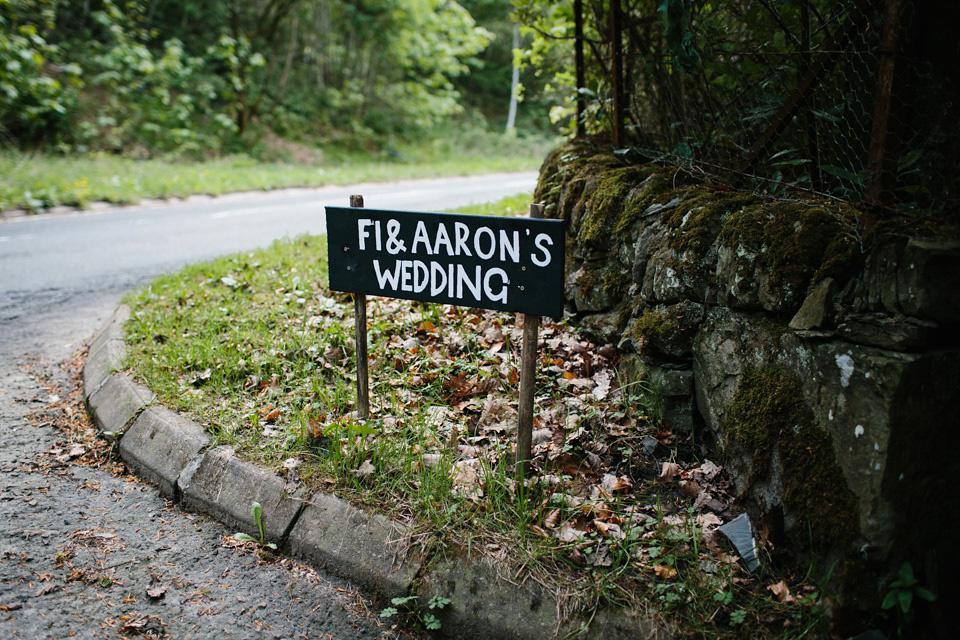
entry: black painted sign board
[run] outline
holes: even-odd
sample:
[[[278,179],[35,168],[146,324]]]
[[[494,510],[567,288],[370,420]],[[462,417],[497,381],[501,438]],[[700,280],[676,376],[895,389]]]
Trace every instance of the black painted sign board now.
[[[564,233],[562,220],[553,220],[377,210],[364,208],[326,207],[330,286],[332,290],[557,317],[563,316]]]

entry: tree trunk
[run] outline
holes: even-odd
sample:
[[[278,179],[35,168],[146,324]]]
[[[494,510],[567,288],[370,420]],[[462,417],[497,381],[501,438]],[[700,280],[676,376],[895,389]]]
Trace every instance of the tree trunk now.
[[[583,43],[584,39],[582,0],[575,0],[574,6],[575,22],[575,63],[576,85],[576,137],[581,138],[586,135],[585,122],[586,103],[582,91],[585,85],[585,67]]]
[[[512,32],[513,42],[512,40],[513,62],[513,66],[511,84],[510,99],[508,115],[506,126],[506,132],[509,132],[515,128],[515,124],[519,89],[519,63],[516,53],[520,46],[519,37],[519,26],[514,23]]]

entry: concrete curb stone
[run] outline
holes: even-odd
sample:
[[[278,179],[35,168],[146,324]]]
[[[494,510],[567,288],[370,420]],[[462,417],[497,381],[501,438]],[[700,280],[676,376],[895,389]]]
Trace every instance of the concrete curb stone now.
[[[676,636],[675,630],[665,624],[639,612],[606,609],[598,611],[589,622],[589,629],[581,633],[580,626],[585,620],[574,618],[563,622],[559,617],[558,604],[544,588],[533,580],[520,578],[519,585],[515,580],[516,570],[487,557],[470,557],[461,549],[433,562],[419,579],[417,592],[425,602],[435,596],[449,598],[451,602],[441,611],[436,614],[442,624],[442,632],[445,637],[470,640],[492,640],[504,638],[523,640],[576,637],[585,640],[668,640]]]
[[[411,586],[421,567],[420,559],[408,554],[405,542],[405,529],[399,524],[381,515],[369,514],[332,495],[317,492],[311,499],[291,532],[290,539],[291,551],[296,556],[308,559],[333,574],[355,582],[389,599],[408,595]]]
[[[103,326],[98,332],[95,338],[91,343],[89,349],[89,354],[92,355],[98,351],[108,342],[116,340],[123,342],[124,338],[124,325],[131,315],[131,311],[129,306],[122,303],[106,321]]]
[[[276,475],[263,470],[250,463],[239,460],[230,446],[222,446],[211,450],[185,468],[178,480],[182,503],[186,509],[207,513],[224,524],[259,538],[258,528],[251,514],[252,502],[259,502],[262,507],[262,519],[267,540],[279,543],[284,543],[303,505],[303,491],[291,495],[285,492],[285,483]]]
[[[450,638],[539,640],[577,631],[582,620],[574,619],[560,627],[557,603],[545,589],[531,580],[516,585],[512,571],[487,557],[471,557],[459,551],[432,560],[408,553],[404,526],[383,516],[365,512],[330,494],[319,492],[306,502],[303,489],[289,495],[280,477],[237,458],[232,448],[223,445],[201,454],[211,440],[202,427],[161,406],[151,406],[156,395],[124,374],[111,373],[121,368],[126,351],[122,326],[130,316],[130,308],[122,304],[93,340],[83,374],[86,403],[100,431],[121,432],[130,425],[120,442],[120,455],[143,478],[158,485],[162,494],[180,502],[185,509],[204,512],[225,524],[256,537],[260,535],[249,509],[255,500],[262,505],[266,539],[283,544],[289,541],[292,554],[385,598],[402,597],[415,592],[423,603],[434,595],[450,598],[451,603],[437,614],[443,624],[439,635]],[[647,615],[611,610],[596,613],[584,638],[593,640],[666,639],[676,633]]]
[[[122,303],[107,320],[95,337],[88,350],[88,358],[83,370],[83,382],[85,396],[89,398],[100,389],[110,375],[117,371],[121,370],[126,356],[123,325],[130,316],[130,308]]]
[[[138,385],[127,375],[112,375],[107,378],[94,394],[88,396],[87,403],[96,425],[103,432],[119,433],[123,431],[139,413],[155,401],[155,394],[145,387]]]
[[[661,622],[655,622],[649,617],[637,612],[604,609],[597,612],[593,617],[590,627],[583,640],[636,640],[641,638],[645,640],[669,640],[677,635],[677,630]]]
[[[91,396],[99,390],[110,376],[121,369],[126,355],[126,344],[120,340],[111,340],[106,342],[95,352],[91,352],[83,369],[83,382],[86,395]]]
[[[179,477],[188,464],[210,443],[210,437],[201,426],[162,406],[154,406],[144,410],[120,439],[119,452],[124,461],[140,476],[158,486],[162,495],[175,501],[178,497],[177,489]]]
[[[433,563],[423,577],[420,592],[426,599],[439,595],[452,600],[438,616],[442,623],[442,629],[453,637],[477,640],[512,637],[522,640],[538,640],[555,637],[561,629],[556,603],[540,585],[529,579],[522,586],[512,582],[515,571],[488,558],[470,558],[461,549]]]

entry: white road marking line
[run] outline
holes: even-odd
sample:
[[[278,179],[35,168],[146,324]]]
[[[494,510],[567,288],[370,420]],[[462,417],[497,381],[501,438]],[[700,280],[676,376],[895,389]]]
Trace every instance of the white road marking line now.
[[[275,212],[287,209],[303,209],[312,206],[316,206],[308,203],[295,203],[297,204],[277,205],[270,205],[259,207],[254,207],[222,211],[209,214],[209,219],[224,219],[241,216],[262,214],[273,211]]]
[[[391,192],[376,194],[371,194],[370,198],[385,199],[397,199],[418,198],[430,195],[435,195],[436,191],[426,190],[414,190],[410,191]]]

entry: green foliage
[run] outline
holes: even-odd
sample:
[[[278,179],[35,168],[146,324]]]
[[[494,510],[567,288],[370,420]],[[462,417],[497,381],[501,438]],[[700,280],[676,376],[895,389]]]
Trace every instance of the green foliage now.
[[[76,103],[78,89],[82,86],[79,66],[74,63],[65,64],[62,49],[48,41],[42,33],[49,24],[51,17],[48,11],[44,10],[38,24],[28,22],[25,8],[8,0],[0,0],[0,132],[29,144],[37,143],[48,137],[54,138],[66,132],[69,112]]]
[[[214,108],[218,95],[211,77],[204,72],[206,63],[202,58],[187,55],[181,41],[174,39],[165,41],[160,50],[152,49],[141,41],[129,18],[112,2],[105,1],[103,10],[92,13],[92,18],[109,36],[102,42],[93,43],[90,50],[92,66],[78,130],[78,142],[85,148],[98,148],[116,152],[133,149],[142,153],[171,151],[194,152],[218,148],[220,141],[234,129],[231,120]]]
[[[936,595],[921,585],[915,576],[911,562],[904,562],[898,572],[897,579],[891,582],[882,603],[882,610],[896,609],[898,628],[898,635],[902,636],[912,621],[915,609],[913,604],[917,599],[929,602],[936,601]]]
[[[667,46],[672,55],[675,62],[680,69],[688,73],[695,73],[701,67],[701,59],[694,45],[691,28],[692,12],[697,6],[702,4],[704,0],[662,0],[657,9],[658,17],[663,28]]]
[[[421,136],[432,127],[462,111],[461,98],[453,83],[454,79],[469,72],[471,60],[489,43],[492,34],[477,25],[469,13],[459,3],[439,0],[380,0],[367,4],[335,3],[304,6],[297,15],[302,22],[325,25],[323,30],[297,31],[296,38],[289,41],[290,51],[302,52],[313,64],[291,67],[282,97],[277,100],[278,109],[267,118],[273,126],[302,126],[315,128],[319,135],[329,135],[329,127],[362,142],[380,138],[407,140]],[[303,121],[307,113],[317,114],[320,124]]]
[[[427,630],[440,630],[442,625],[440,621],[431,611],[439,611],[452,602],[449,598],[434,595],[428,602],[425,611],[419,604],[419,597],[415,595],[390,599],[393,606],[384,608],[380,613],[380,617],[390,618],[402,613]]]
[[[342,1],[262,0],[226,5],[209,0],[102,1],[81,4],[41,0],[14,3],[0,0],[0,129],[19,146],[40,143],[63,150],[100,150],[143,157],[164,153],[203,155],[247,148],[268,127],[288,138],[346,139],[356,146],[394,146],[397,141],[419,139],[439,124],[464,113],[462,95],[453,81],[481,66],[476,58],[494,38],[459,2],[445,0],[379,0],[360,4]],[[489,23],[506,20],[509,5],[503,0],[484,9]]]

